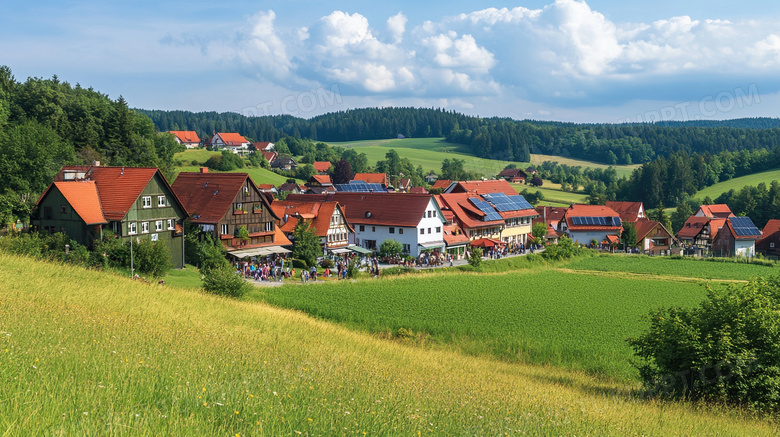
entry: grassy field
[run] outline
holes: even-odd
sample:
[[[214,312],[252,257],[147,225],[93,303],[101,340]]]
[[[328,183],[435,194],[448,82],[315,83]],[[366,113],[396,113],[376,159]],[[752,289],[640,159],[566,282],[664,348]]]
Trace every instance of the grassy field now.
[[[631,255],[604,255],[597,257],[578,259],[568,264],[569,268],[574,269],[596,271],[644,274],[648,275],[671,276],[705,279],[734,280],[746,281],[758,277],[774,276],[780,274],[780,267],[775,267],[747,264],[715,262],[692,258],[674,259],[667,257],[654,257]]]
[[[733,189],[738,191],[745,186],[756,186],[762,182],[766,183],[768,187],[773,180],[780,180],[780,169],[776,169],[740,177],[721,182],[703,189],[696,193],[695,198],[703,199],[707,196],[714,200],[723,193]]]
[[[170,287],[144,285],[104,273],[0,254],[0,415],[0,431],[4,435],[227,435],[509,435],[769,435],[777,431],[774,424],[727,409],[640,399],[626,393],[631,385],[601,381],[583,374],[559,368],[506,363],[388,341],[311,318],[299,312],[274,308],[263,304],[233,301]]]
[[[481,356],[496,356],[503,359],[567,367],[625,381],[639,379],[629,363],[631,351],[625,340],[630,336],[639,334],[646,327],[640,316],[661,305],[694,306],[704,299],[705,289],[697,284],[631,278],[607,277],[548,270],[539,273],[471,274],[440,274],[423,277],[329,284],[301,289],[297,286],[259,289],[258,294],[271,304],[301,310],[312,315],[378,333],[394,333],[401,327],[431,337],[430,341],[439,344],[454,344],[460,351]]]
[[[576,192],[564,191],[557,189],[543,187],[534,187],[530,185],[520,184],[510,184],[519,192],[527,188],[530,193],[541,192],[544,196],[544,200],[550,202],[554,202],[556,206],[568,206],[577,203],[583,203],[587,204],[587,195],[582,193]]]
[[[488,177],[496,174],[502,170],[510,163],[514,163],[523,168],[529,164],[540,164],[545,161],[556,161],[562,164],[592,168],[608,168],[609,166],[587,161],[547,155],[531,154],[531,162],[514,162],[477,158],[471,155],[467,146],[445,142],[443,138],[409,138],[403,139],[370,140],[347,142],[333,142],[328,144],[349,148],[355,148],[366,154],[370,165],[374,165],[379,160],[385,159],[385,154],[391,149],[395,149],[402,158],[407,157],[416,165],[422,165],[425,171],[441,172],[441,162],[445,159],[462,159],[466,161],[464,166],[466,170],[478,172]],[[639,165],[615,166],[618,176],[629,175]]]

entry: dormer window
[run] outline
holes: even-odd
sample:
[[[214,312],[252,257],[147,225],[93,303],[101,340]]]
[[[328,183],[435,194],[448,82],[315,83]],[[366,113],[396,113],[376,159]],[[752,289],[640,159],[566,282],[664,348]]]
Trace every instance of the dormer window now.
[[[143,196],[142,199],[142,204],[143,208],[151,208],[152,206],[152,197],[150,196]]]

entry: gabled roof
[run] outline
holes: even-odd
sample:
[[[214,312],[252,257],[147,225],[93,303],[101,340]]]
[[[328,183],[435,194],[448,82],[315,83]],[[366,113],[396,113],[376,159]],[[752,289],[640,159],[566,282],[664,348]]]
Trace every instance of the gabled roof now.
[[[287,182],[280,185],[278,189],[278,192],[287,192],[302,191],[300,187],[297,183],[291,183]]]
[[[316,182],[322,186],[333,186],[330,175],[312,175],[309,181],[311,182],[312,180]]]
[[[440,179],[436,181],[435,181],[433,185],[432,184],[432,189],[440,188],[445,189],[449,187],[452,182],[452,180]]]
[[[260,190],[265,192],[269,192],[276,191],[276,187],[272,184],[256,184],[257,188]]]
[[[473,205],[468,199],[475,196],[471,193],[448,193],[435,196],[443,211],[448,210],[453,214],[459,225],[465,228],[474,228],[500,226],[505,224],[503,217],[501,220],[483,221],[486,214]]]
[[[409,193],[414,194],[426,194],[429,192],[423,187],[411,187],[409,191]]]
[[[517,168],[513,169],[505,169],[501,171],[498,175],[499,177],[508,178],[527,178],[527,174],[522,170]]]
[[[109,221],[118,221],[122,220],[154,176],[159,173],[160,179],[164,185],[170,187],[166,179],[157,168],[139,167],[113,167],[91,166],[64,166],[54,178],[55,182],[64,181],[65,174],[70,171],[77,171],[86,173],[84,179],[91,180],[95,182],[100,200],[100,204],[105,219]],[[177,203],[181,203],[179,199],[171,199]],[[186,207],[182,208],[186,211]]]
[[[543,206],[539,205],[535,209],[540,216],[533,220],[533,223],[544,223],[549,224],[552,222],[559,222],[564,216],[568,208],[562,207]]]
[[[458,226],[453,224],[448,225],[443,225],[443,238],[447,246],[458,246],[467,244],[471,241],[468,236],[462,232]]]
[[[253,188],[257,188],[247,173],[216,173],[180,172],[173,185],[174,190],[193,218],[192,222],[210,224],[219,222],[228,212],[248,180]],[[260,196],[265,207],[270,208],[264,196]]]
[[[702,229],[709,221],[709,218],[705,217],[690,216],[683,226],[677,234],[677,238],[682,239],[693,239]]]
[[[574,231],[603,230],[618,230],[622,229],[622,225],[602,225],[582,224],[574,225],[572,218],[577,217],[608,217],[613,219],[616,224],[618,222],[614,219],[619,219],[619,215],[609,207],[601,205],[596,205],[574,204],[569,207],[566,211],[564,219],[569,230]]]
[[[256,142],[252,143],[256,150],[265,150],[270,144],[272,147],[273,143],[268,141],[267,141],[264,141],[260,142]]]
[[[331,218],[337,210],[346,218],[342,209],[338,202],[330,201],[295,199],[293,200],[277,201],[273,202],[272,207],[274,211],[280,218],[280,223],[279,225],[283,232],[288,233],[293,233],[298,220],[294,217],[299,217],[309,222],[314,229],[317,236],[326,237],[330,226]],[[345,223],[349,231],[353,231],[347,219]],[[288,221],[284,224],[285,214]]]
[[[766,224],[763,229],[761,234],[765,237],[780,231],[780,220],[776,219],[770,219]]]
[[[385,187],[389,186],[388,185],[388,179],[386,173],[356,173],[352,180],[358,181],[362,181],[368,183],[376,183],[381,184]]]
[[[261,152],[262,156],[269,162],[269,164],[273,162],[278,156],[278,153],[274,151],[269,151],[271,152]]]
[[[226,145],[231,146],[240,146],[249,142],[241,135],[237,133],[218,133],[215,135],[218,135]]]
[[[317,161],[312,164],[317,172],[323,173],[328,171],[332,164],[328,161]]]
[[[647,237],[650,232],[651,232],[659,226],[671,236],[674,240],[674,235],[659,222],[650,220],[645,218],[640,219],[634,224],[636,229],[637,235],[637,241],[640,241]]]
[[[432,198],[431,195],[406,194],[402,195],[391,193],[359,193],[338,192],[330,194],[314,195],[289,195],[287,200],[330,201],[337,201],[342,207],[348,222],[352,225],[359,224],[407,227],[416,227],[420,222]]]
[[[709,240],[712,241],[716,238],[721,229],[726,226],[727,220],[725,219],[711,219],[707,224],[710,230]]]
[[[762,232],[753,224],[751,219],[747,217],[731,217],[726,220],[724,228],[728,228],[732,235],[737,240],[759,240],[762,236]],[[738,219],[749,222],[744,224],[741,227],[736,221]]]
[[[497,179],[499,180],[461,181],[446,191],[453,193],[472,193],[476,194],[499,193],[503,193],[507,195],[518,195],[517,191],[504,179]]]
[[[172,134],[178,138],[180,142],[185,143],[199,143],[200,139],[195,131],[168,131]]]
[[[39,199],[37,203],[40,204],[53,187],[61,193],[68,203],[82,220],[88,225],[104,224],[108,222],[104,216],[101,209],[101,205],[96,185],[94,181],[64,181],[62,182],[53,182]]]
[[[701,212],[705,217],[712,218],[727,218],[735,216],[730,209],[727,204],[715,204],[713,205],[701,205],[699,212]]]
[[[605,205],[618,213],[622,221],[627,222],[635,222],[640,219],[639,214],[644,211],[643,202],[610,201],[607,201]]]

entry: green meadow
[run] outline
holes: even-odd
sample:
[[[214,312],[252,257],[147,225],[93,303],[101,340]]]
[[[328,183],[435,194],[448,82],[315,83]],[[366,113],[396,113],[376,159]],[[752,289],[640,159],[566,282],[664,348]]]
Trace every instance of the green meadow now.
[[[0,430],[4,436],[39,435],[228,435],[589,435],[770,435],[777,432],[776,423],[728,408],[645,399],[632,394],[637,384],[598,378],[570,368],[514,362],[437,347],[420,347],[414,339],[391,339],[264,303],[217,298],[192,289],[137,283],[127,278],[67,265],[42,262],[0,253],[0,410]],[[435,312],[438,305],[460,309],[456,315],[476,327],[466,334],[478,338],[487,334],[484,327],[493,322],[498,332],[525,332],[528,337],[517,346],[534,345],[541,339],[535,331],[573,322],[593,332],[571,334],[558,329],[561,339],[549,339],[553,346],[576,334],[594,338],[604,334],[611,345],[617,329],[599,332],[607,323],[583,318],[578,305],[605,316],[597,300],[626,292],[621,281],[579,297],[570,292],[558,306],[574,311],[570,317],[563,310],[543,311],[544,299],[537,296],[574,282],[566,275],[539,274],[500,274],[488,284],[503,284],[505,293],[532,287],[535,293],[525,292],[528,302],[518,302],[506,312],[535,316],[519,323],[508,316],[494,317],[480,301],[496,302],[500,292],[478,284],[480,276],[453,274],[478,290],[469,297],[461,290],[435,291],[456,283],[423,279],[418,288],[429,292],[431,299],[420,308],[396,300],[392,312],[412,323],[411,315]],[[371,296],[392,304],[385,296],[398,292],[414,297],[412,278],[333,284],[345,288],[343,292],[320,285],[285,287],[284,292],[335,294],[341,299],[363,287]],[[653,299],[680,302],[657,281],[638,282],[639,306],[650,306]],[[607,308],[619,314],[617,325],[634,324],[624,304],[605,302]],[[428,323],[441,326],[454,323],[440,316]],[[677,291],[696,299],[697,289]],[[363,298],[356,305],[366,308]]]
[[[768,186],[773,180],[780,180],[780,169],[773,170],[757,173],[728,180],[705,188],[696,193],[695,198],[703,199],[708,196],[714,200],[723,193],[733,189],[737,191],[746,186],[756,186],[763,182]]]

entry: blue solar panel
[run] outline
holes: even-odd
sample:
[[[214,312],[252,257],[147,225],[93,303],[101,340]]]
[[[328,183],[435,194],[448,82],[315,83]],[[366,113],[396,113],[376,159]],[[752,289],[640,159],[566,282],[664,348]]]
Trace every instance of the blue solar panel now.
[[[500,214],[497,213],[491,205],[487,202],[479,198],[469,198],[470,201],[479,209],[486,214],[483,221],[503,220]]]
[[[337,191],[344,192],[386,192],[386,191],[381,184],[371,183],[366,183],[362,181],[351,181],[346,184],[335,184],[334,186]]]
[[[529,209],[533,209],[533,207],[522,195],[518,195],[516,196],[508,196],[509,199],[516,205],[518,210]]]
[[[732,217],[729,219],[731,224],[737,236],[757,236],[761,234],[758,228],[757,228],[749,217]]]

